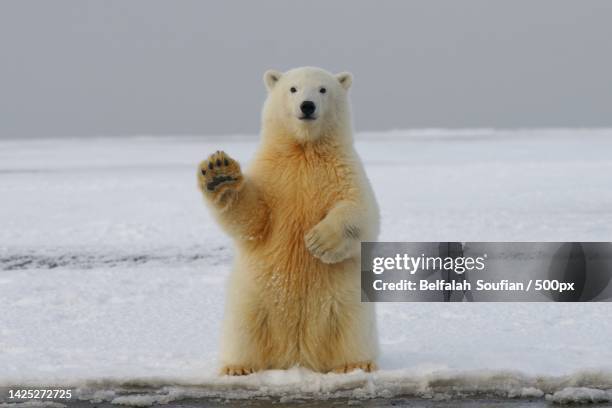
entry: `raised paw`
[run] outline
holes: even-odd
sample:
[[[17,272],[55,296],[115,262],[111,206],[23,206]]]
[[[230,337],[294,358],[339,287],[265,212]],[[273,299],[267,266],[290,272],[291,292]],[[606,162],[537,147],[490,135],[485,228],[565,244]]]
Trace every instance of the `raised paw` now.
[[[361,369],[365,372],[371,372],[376,370],[377,368],[375,363],[371,361],[366,361],[364,362],[350,363],[339,366],[331,370],[332,372],[337,373],[348,373],[352,371]]]
[[[221,375],[238,376],[248,375],[254,373],[255,369],[249,367],[238,365],[226,365],[228,366],[224,366],[221,370]]]
[[[228,155],[222,151],[217,151],[209,156],[208,159],[200,163],[198,170],[198,184],[200,188],[205,194],[215,196],[228,190],[236,189],[240,186],[243,179],[239,164]]]
[[[355,245],[359,245],[359,241],[353,238],[347,234],[347,229],[336,223],[331,223],[326,220],[323,220],[309,231],[305,237],[305,243],[308,250],[312,255],[325,263],[331,264],[340,262],[350,257]]]

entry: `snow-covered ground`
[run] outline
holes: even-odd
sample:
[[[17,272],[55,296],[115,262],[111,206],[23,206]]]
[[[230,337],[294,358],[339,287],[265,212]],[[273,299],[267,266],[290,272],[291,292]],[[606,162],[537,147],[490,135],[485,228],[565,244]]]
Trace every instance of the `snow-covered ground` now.
[[[222,149],[246,164],[257,146],[257,136],[241,137],[122,138],[70,140],[0,141],[0,385],[73,385],[84,398],[145,405],[190,396],[231,398],[258,396],[290,398],[347,396],[353,398],[401,395],[430,396],[483,393],[506,397],[536,397],[557,392],[556,399],[612,398],[612,364],[612,311],[607,303],[558,304],[550,303],[489,303],[455,304],[431,303],[378,304],[381,370],[375,374],[317,375],[298,368],[286,372],[272,371],[241,378],[217,378],[216,361],[226,278],[232,257],[232,244],[211,219],[195,186],[195,167],[211,151]],[[382,213],[382,241],[612,241],[612,130],[550,130],[495,131],[491,130],[370,132],[357,135],[357,145],[375,189]],[[136,398],[118,396],[127,385],[148,387],[147,394]]]

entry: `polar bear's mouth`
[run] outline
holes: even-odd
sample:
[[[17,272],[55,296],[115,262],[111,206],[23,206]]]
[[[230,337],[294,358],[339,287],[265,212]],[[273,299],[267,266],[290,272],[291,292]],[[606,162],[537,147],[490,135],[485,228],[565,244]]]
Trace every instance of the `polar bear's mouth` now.
[[[312,116],[308,115],[310,116],[303,116],[299,117],[300,120],[307,121],[312,121],[317,119],[317,117],[316,116]]]

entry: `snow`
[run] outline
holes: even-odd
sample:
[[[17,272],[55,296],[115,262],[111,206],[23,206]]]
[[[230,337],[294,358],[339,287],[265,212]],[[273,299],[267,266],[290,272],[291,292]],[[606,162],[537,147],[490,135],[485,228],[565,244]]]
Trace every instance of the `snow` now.
[[[195,167],[209,153],[221,148],[246,164],[257,146],[257,136],[195,137],[69,139],[0,141],[0,386],[74,386],[79,398],[142,406],[196,396],[221,398],[274,397],[289,399],[345,397],[355,399],[409,395],[432,398],[456,395],[485,394],[511,398],[547,398],[560,403],[601,399],[612,389],[612,323],[607,303],[498,303],[449,304],[433,303],[379,304],[377,308],[381,346],[380,372],[319,375],[300,368],[264,372],[242,378],[219,378],[216,373],[219,328],[221,324],[225,282],[232,258],[232,244],[210,217],[195,186]],[[612,155],[612,129],[561,129],[501,131],[486,129],[452,131],[431,129],[419,131],[368,132],[357,135],[357,144],[382,210],[382,241],[610,241],[612,220]],[[128,392],[135,386],[145,389],[139,393]]]

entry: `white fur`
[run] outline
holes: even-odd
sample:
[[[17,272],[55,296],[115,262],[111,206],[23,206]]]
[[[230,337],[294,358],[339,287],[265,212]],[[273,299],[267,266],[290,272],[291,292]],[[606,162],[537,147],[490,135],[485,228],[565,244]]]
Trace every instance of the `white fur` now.
[[[376,241],[379,227],[378,208],[362,165],[353,147],[348,92],[353,78],[347,73],[333,75],[321,69],[306,67],[285,72],[267,71],[263,78],[269,93],[263,109],[261,147],[249,170],[234,189],[230,184],[220,200],[211,192],[209,201],[218,220],[236,242],[237,258],[229,281],[221,357],[224,373],[241,374],[269,368],[288,368],[294,365],[302,365],[318,371],[343,370],[373,366],[377,353],[377,337],[373,303],[360,303],[360,241]],[[306,99],[316,104],[315,120],[301,121],[300,105]],[[358,238],[350,238],[349,227],[358,234]],[[320,93],[323,86],[328,92]]]
[[[352,82],[352,74],[344,72],[335,76],[319,68],[306,67],[291,70],[283,74],[272,70],[265,72],[264,80],[269,92],[263,111],[264,137],[266,133],[265,128],[268,125],[285,129],[302,140],[313,140],[326,134],[336,133],[336,137],[351,138],[350,110],[347,96],[347,92]],[[305,121],[298,119],[302,115],[300,108],[301,102],[309,100],[315,103],[316,107],[315,115],[317,119],[313,121]],[[323,94],[319,91],[324,88],[328,91]],[[296,89],[295,93],[289,92],[292,87]]]

